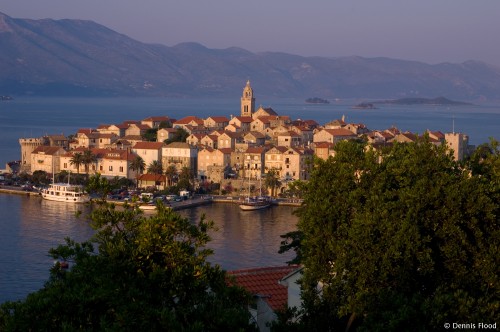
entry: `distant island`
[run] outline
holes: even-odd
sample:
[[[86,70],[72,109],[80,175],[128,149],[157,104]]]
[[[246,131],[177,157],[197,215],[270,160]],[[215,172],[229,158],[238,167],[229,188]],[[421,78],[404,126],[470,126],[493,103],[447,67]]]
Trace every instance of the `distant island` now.
[[[377,109],[373,103],[363,103],[365,102],[349,107],[352,109]]]
[[[371,103],[382,104],[386,104],[407,105],[441,105],[452,106],[469,105],[473,104],[463,102],[455,101],[450,100],[444,97],[438,97],[433,99],[425,98],[405,98],[392,100],[388,100],[373,102]]]
[[[6,96],[2,95],[1,94],[0,99],[1,101],[12,100],[14,99],[10,96],[6,95],[4,95]]]
[[[331,103],[326,99],[323,99],[318,97],[314,97],[312,98],[307,98],[306,101],[305,99],[306,103],[317,104],[327,104]]]

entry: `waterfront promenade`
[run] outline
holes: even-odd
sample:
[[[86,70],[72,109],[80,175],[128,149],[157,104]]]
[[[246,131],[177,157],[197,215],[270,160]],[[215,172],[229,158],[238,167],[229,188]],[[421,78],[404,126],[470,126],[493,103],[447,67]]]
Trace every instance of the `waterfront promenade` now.
[[[166,204],[174,210],[182,210],[215,203],[238,204],[241,202],[240,197],[224,196],[200,195],[202,196],[195,196],[186,200],[167,202]],[[24,191],[21,187],[13,186],[0,186],[0,193],[5,194],[23,195],[33,197],[41,197],[38,191]],[[302,200],[296,199],[277,199],[271,204],[281,206],[293,206],[297,207],[301,205]],[[108,200],[108,202],[117,204],[118,205],[122,205],[126,203],[120,200]]]

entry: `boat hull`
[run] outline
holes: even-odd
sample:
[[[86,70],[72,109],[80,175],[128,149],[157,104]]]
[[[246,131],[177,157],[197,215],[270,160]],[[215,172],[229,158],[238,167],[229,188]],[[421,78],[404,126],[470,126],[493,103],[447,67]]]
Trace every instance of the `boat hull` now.
[[[66,184],[62,183],[55,183],[50,185],[48,189],[41,190],[41,194],[42,198],[47,200],[54,201],[69,203],[86,203],[90,201],[90,197],[83,192],[83,187],[79,186]]]
[[[271,204],[266,202],[267,203],[256,202],[258,203],[241,203],[239,206],[241,210],[246,211],[250,211],[263,209],[267,208],[271,206]]]

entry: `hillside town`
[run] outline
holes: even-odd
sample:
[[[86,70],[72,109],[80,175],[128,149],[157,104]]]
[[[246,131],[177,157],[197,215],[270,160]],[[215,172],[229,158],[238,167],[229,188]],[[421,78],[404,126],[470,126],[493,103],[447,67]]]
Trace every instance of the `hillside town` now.
[[[141,120],[131,120],[116,124],[103,124],[95,128],[81,128],[75,134],[68,137],[61,135],[49,135],[37,138],[20,138],[21,153],[20,172],[33,173],[40,170],[53,175],[63,171],[74,173],[100,174],[108,178],[126,178],[135,182],[142,188],[152,187],[161,190],[174,183],[182,171],[188,169],[198,187],[207,183],[217,183],[223,187],[230,183],[232,188],[243,188],[248,181],[258,181],[272,171],[280,181],[275,194],[286,192],[289,181],[309,179],[312,156],[325,159],[334,154],[334,145],[341,140],[365,139],[368,143],[368,148],[379,149],[397,142],[411,142],[417,140],[418,134],[400,130],[394,127],[383,130],[371,130],[362,123],[349,123],[342,117],[321,125],[313,120],[292,119],[286,115],[281,115],[271,108],[256,107],[256,97],[248,80],[242,92],[240,115],[230,117],[214,115],[204,119],[191,115],[177,120],[166,115],[149,117]],[[431,142],[437,145],[448,144],[453,151],[455,160],[462,160],[470,150],[467,134],[459,133],[446,133],[428,130],[427,134]],[[142,167],[137,166],[137,160],[141,160]]]

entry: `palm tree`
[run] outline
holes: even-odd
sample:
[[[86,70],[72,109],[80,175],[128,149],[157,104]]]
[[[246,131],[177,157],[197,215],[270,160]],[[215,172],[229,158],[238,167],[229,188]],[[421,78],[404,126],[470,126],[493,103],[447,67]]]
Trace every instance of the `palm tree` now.
[[[70,164],[75,166],[77,170],[77,174],[79,174],[79,171],[80,167],[83,163],[83,154],[79,152],[76,153],[75,152],[69,162]]]
[[[168,182],[168,186],[172,186],[174,177],[177,175],[177,171],[175,166],[173,165],[169,165],[171,166],[168,166],[165,172],[165,174],[167,178]]]
[[[87,177],[88,178],[89,171],[90,165],[96,162],[97,160],[97,156],[93,154],[91,150],[90,149],[83,151],[82,163],[84,164]]]
[[[138,156],[131,162],[130,167],[130,169],[136,172],[136,187],[138,187],[138,179],[141,173],[142,174],[143,173],[146,167],[145,161],[139,156]]]
[[[180,188],[184,188],[189,191],[192,187],[192,181],[194,177],[190,168],[188,167],[183,167],[180,174],[179,175],[179,180],[178,184]]]
[[[147,169],[147,172],[151,174],[163,174],[163,168],[162,163],[158,160],[153,160],[149,165]]]
[[[281,186],[281,183],[278,176],[279,175],[279,171],[275,168],[271,168],[266,174],[265,181],[265,186],[269,188],[271,188],[271,196],[274,197],[276,188]]]

